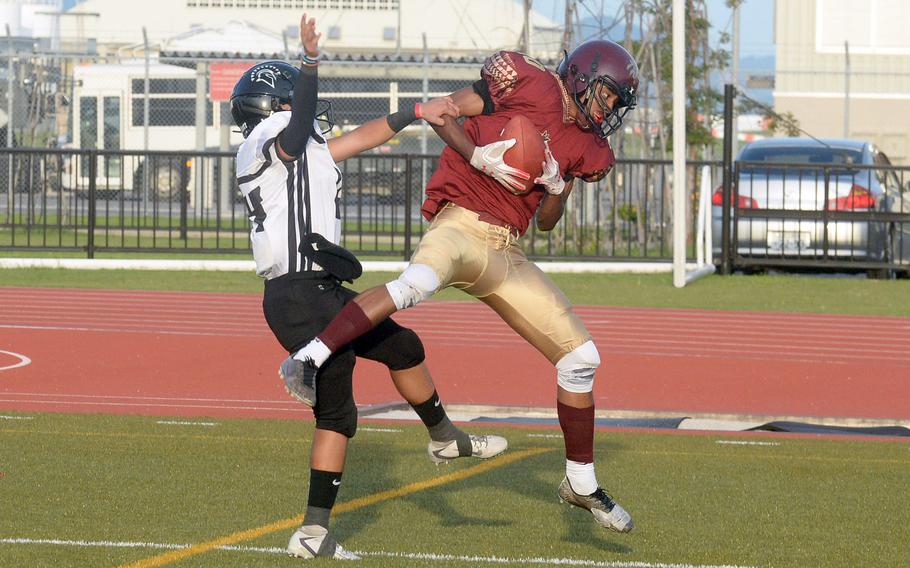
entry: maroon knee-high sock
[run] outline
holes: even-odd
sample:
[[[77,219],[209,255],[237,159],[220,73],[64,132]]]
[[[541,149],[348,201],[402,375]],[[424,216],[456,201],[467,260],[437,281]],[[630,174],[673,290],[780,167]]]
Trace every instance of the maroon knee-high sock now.
[[[333,353],[340,347],[352,341],[373,328],[374,324],[369,319],[361,307],[354,301],[350,301],[345,305],[317,338],[323,342]]]
[[[557,401],[557,410],[560,426],[563,432],[566,452],[566,459],[581,463],[593,463],[594,406],[586,408],[577,408],[569,406]]]

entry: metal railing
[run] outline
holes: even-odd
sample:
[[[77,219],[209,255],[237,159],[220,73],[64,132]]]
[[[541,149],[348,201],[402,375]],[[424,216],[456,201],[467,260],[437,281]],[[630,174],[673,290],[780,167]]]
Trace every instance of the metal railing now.
[[[90,259],[98,253],[170,253],[249,254],[249,222],[245,202],[240,196],[234,174],[233,152],[157,152],[0,148],[0,213],[0,251],[83,251]],[[672,162],[655,160],[620,160],[611,173],[598,183],[577,183],[567,203],[564,218],[553,231],[543,232],[532,226],[522,240],[526,253],[534,259],[619,260],[665,261],[672,256],[669,192]],[[428,223],[420,213],[426,183],[436,166],[439,156],[366,154],[347,160],[340,165],[344,178],[342,195],[343,245],[360,255],[408,259]],[[697,188],[702,162],[691,162],[689,187]],[[720,163],[711,163],[715,179],[719,179]],[[690,211],[698,196],[691,190]],[[694,235],[694,212],[689,217]]]

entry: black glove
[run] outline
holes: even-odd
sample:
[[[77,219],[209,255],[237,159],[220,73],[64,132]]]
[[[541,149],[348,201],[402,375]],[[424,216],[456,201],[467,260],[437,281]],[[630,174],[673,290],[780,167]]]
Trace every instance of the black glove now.
[[[363,271],[361,263],[350,251],[329,241],[319,233],[311,233],[304,238],[299,247],[299,252],[320,266],[334,277],[342,281],[352,282],[361,276]]]

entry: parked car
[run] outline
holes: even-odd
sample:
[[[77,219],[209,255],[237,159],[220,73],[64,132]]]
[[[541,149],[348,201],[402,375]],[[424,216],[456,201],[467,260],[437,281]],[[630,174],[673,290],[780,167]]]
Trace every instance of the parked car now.
[[[910,214],[910,169],[905,171],[878,167],[891,167],[890,159],[871,143],[857,140],[797,138],[776,138],[756,141],[745,145],[738,156],[738,178],[733,181],[733,218],[737,255],[754,258],[868,261],[907,264],[910,271],[910,222],[869,220],[830,219],[831,212],[885,212]],[[712,196],[713,241],[715,253],[720,254],[722,207],[722,191],[719,187]],[[882,268],[872,275],[886,276],[890,271]],[[748,217],[736,213],[747,209],[751,211]],[[755,210],[769,210],[764,216]]]

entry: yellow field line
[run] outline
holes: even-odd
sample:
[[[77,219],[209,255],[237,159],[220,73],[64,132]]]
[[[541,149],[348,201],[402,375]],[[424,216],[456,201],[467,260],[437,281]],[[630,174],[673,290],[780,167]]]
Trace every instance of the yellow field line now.
[[[401,487],[369,495],[339,504],[333,510],[336,514],[350,511],[445,484],[461,480],[508,464],[529,457],[553,450],[552,448],[535,448],[508,453],[501,457],[492,459],[471,467],[441,476],[409,484]],[[149,568],[164,565],[207,552],[215,548],[257,538],[270,533],[295,527],[302,522],[303,516],[299,515],[255,528],[237,532],[220,538],[192,545],[188,547],[120,566],[119,568]]]

